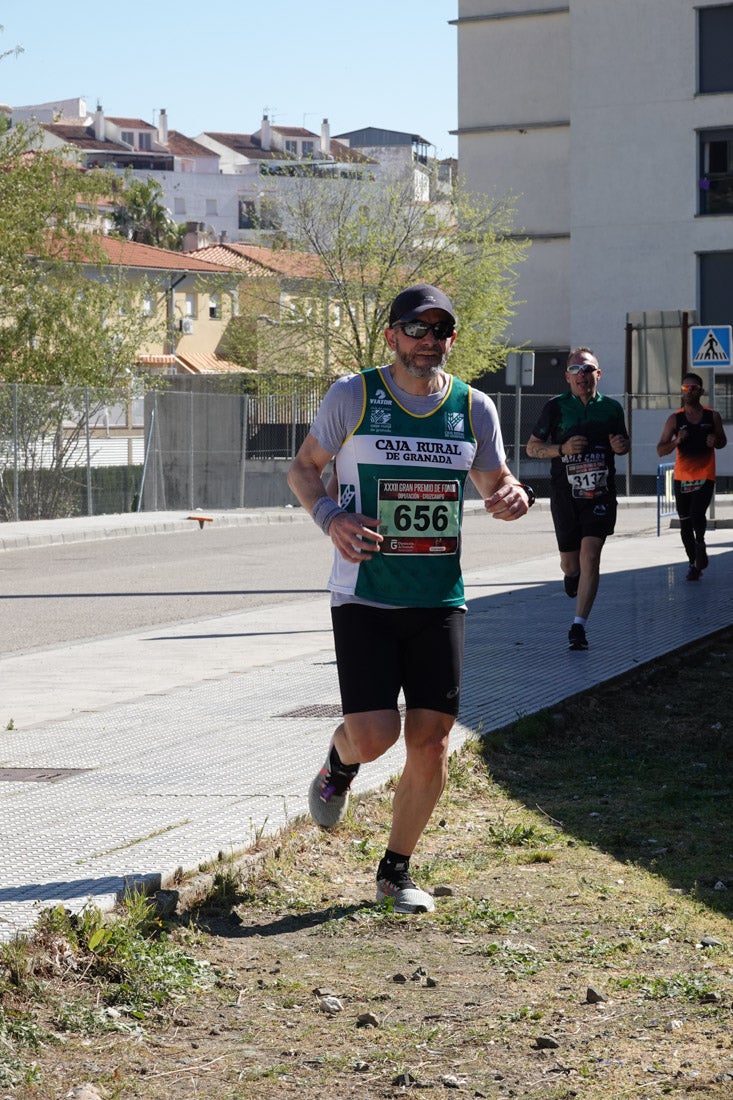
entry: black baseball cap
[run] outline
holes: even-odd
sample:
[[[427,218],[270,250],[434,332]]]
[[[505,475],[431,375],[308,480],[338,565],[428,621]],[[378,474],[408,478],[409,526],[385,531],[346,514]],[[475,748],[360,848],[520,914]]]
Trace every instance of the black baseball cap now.
[[[392,327],[395,322],[414,320],[421,314],[431,309],[440,309],[447,313],[455,323],[455,317],[453,307],[447,295],[437,288],[428,284],[417,284],[404,290],[396,296],[391,305],[389,316],[389,326]]]

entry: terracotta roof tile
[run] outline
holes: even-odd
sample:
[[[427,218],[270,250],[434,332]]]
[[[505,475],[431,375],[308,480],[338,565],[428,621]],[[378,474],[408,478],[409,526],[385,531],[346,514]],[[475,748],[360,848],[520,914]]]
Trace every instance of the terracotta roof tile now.
[[[115,117],[107,115],[107,120],[119,127],[124,127],[128,129],[140,129],[157,131],[157,127],[141,119]]]
[[[253,135],[206,131],[207,136],[235,152],[252,160],[276,160],[291,159],[281,150],[263,151],[259,137]],[[330,154],[335,161],[352,163],[371,164],[376,162],[356,150],[352,149],[333,139],[330,143]],[[317,144],[320,140],[319,136],[301,128],[271,127],[284,137],[290,135],[312,137]]]
[[[299,137],[312,138],[319,141],[318,135],[307,129],[300,127],[290,127],[286,126],[272,125],[271,130],[276,132],[285,137]]]
[[[194,255],[202,258],[206,257],[219,264],[226,265],[247,275],[262,275],[262,268],[273,274],[292,278],[311,279],[322,279],[327,277],[327,271],[320,257],[313,253],[292,251],[287,249],[272,249],[261,246],[233,243],[210,246],[195,250]],[[253,271],[242,265],[242,261],[250,265]]]
[[[202,374],[219,373],[255,373],[257,372],[221,358],[214,353],[209,353],[193,351],[185,352],[177,351],[177,359],[192,373]]]
[[[175,155],[179,156],[202,157],[214,158],[217,154],[207,147],[199,143],[176,130],[170,130],[168,136],[168,149]]]
[[[252,159],[281,159],[281,154],[271,150],[267,151],[263,150],[258,139],[249,134],[241,134],[206,131],[207,136],[235,152]]]
[[[210,262],[189,253],[178,252],[110,236],[95,236],[95,240],[106,256],[109,262],[120,266],[161,270],[173,270],[197,272],[221,273],[232,269],[223,265]]]
[[[74,124],[55,124],[43,124],[42,128],[66,143],[89,150],[99,150],[112,151],[117,150],[129,152],[129,148],[121,143],[109,140],[97,140],[92,127],[80,127]]]

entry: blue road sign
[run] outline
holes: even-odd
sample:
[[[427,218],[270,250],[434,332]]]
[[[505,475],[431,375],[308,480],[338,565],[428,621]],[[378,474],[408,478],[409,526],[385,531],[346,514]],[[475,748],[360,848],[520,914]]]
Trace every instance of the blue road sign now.
[[[692,359],[692,367],[705,367],[717,369],[726,368],[731,369],[731,326],[694,326],[690,327]]]

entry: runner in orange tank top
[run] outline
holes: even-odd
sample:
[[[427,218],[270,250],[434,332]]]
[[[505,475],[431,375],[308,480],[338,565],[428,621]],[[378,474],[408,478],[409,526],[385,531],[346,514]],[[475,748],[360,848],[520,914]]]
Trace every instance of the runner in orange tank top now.
[[[690,372],[684,378],[682,384],[683,406],[668,417],[657,447],[658,456],[663,457],[675,451],[674,488],[682,542],[689,561],[687,581],[697,581],[709,564],[705,541],[707,522],[707,510],[711,501],[715,484],[715,450],[724,447],[727,441],[720,414],[714,410],[701,404],[701,397],[704,392],[702,377]]]

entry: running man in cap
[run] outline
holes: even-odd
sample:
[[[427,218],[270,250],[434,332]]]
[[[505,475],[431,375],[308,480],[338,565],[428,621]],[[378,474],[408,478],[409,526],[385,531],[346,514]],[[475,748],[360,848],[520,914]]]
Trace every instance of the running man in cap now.
[[[572,651],[588,650],[585,627],[599,587],[601,554],[606,538],[614,532],[617,510],[614,456],[627,454],[630,445],[622,407],[618,401],[598,393],[597,384],[602,372],[591,348],[579,347],[570,352],[564,373],[570,390],[546,403],[527,443],[526,452],[530,458],[551,458],[551,507],[566,595],[576,600],[575,616],[568,635],[568,648]]]
[[[333,737],[323,766],[310,786],[309,806],[314,820],[325,829],[335,827],[345,816],[351,785],[361,765],[381,757],[398,739],[402,730],[397,696],[404,691],[406,762],[393,799],[392,822],[387,848],[377,870],[376,897],[402,914],[434,910],[433,897],[413,882],[409,861],[447,781],[448,737],[459,710],[466,605],[460,563],[460,535],[465,481],[469,475],[483,498],[486,510],[499,520],[515,520],[526,513],[535,495],[508,470],[495,406],[489,398],[448,373],[446,367],[455,336],[455,312],[447,295],[433,285],[419,284],[400,292],[392,303],[385,338],[394,360],[388,365],[339,379],[330,388],[289,471],[290,488],[335,546],[330,581],[332,619],[343,715]],[[335,457],[338,502],[325,491],[323,473]]]

